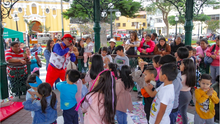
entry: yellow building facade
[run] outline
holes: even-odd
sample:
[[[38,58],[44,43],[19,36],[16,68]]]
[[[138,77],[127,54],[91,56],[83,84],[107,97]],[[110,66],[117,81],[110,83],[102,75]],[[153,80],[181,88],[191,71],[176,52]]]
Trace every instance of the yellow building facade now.
[[[127,34],[130,31],[134,31],[134,30],[138,31],[143,30],[147,28],[147,21],[146,23],[147,17],[147,13],[144,11],[138,11],[140,12],[136,13],[137,17],[135,18],[128,18],[124,16],[122,16],[118,18],[115,19],[115,26],[116,26],[118,31],[122,31],[126,30]]]
[[[27,1],[21,0],[15,4],[11,10],[10,14],[12,18],[13,19],[5,18],[7,19],[3,19],[3,26],[10,29],[15,30],[16,30],[16,23],[14,19],[14,13],[17,13],[17,17],[19,17],[19,20],[17,21],[18,27],[18,31],[23,32],[25,37],[25,35],[28,31],[28,26],[25,22],[24,20],[33,21],[39,26],[41,25],[43,26],[50,27],[49,33],[52,34],[56,34],[54,33],[61,35],[62,30],[61,17],[61,5],[60,0],[29,0]],[[64,33],[70,33],[70,20],[68,19],[63,18],[64,29]],[[70,4],[65,2],[63,2],[63,11],[70,8]],[[54,37],[53,35],[52,38]]]

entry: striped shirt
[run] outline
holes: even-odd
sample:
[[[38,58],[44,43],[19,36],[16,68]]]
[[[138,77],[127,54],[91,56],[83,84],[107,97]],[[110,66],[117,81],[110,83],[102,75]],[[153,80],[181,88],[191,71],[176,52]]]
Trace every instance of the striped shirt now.
[[[10,49],[9,49],[5,51],[5,55],[6,61],[7,61],[11,59],[17,59],[24,60],[24,55],[23,54],[24,52],[21,48],[18,54],[15,53],[12,49],[11,47]],[[10,77],[14,78],[16,76],[10,75],[10,71],[18,69],[19,70],[24,69],[24,72],[26,73],[22,74],[19,74],[19,76],[24,76],[24,74],[28,74],[27,73],[27,66],[25,65],[21,66],[7,66],[7,72]]]

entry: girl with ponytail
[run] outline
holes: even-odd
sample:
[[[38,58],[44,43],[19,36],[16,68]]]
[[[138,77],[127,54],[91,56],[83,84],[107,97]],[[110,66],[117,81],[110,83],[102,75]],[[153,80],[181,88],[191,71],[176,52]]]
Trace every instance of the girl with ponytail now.
[[[30,111],[34,111],[35,113],[33,119],[33,123],[31,124],[57,124],[56,120],[57,118],[57,109],[56,111],[57,105],[57,101],[55,93],[53,92],[51,87],[50,84],[46,83],[43,83],[39,85],[36,92],[27,91],[31,94],[31,99],[30,97],[27,101],[23,102],[24,108],[26,110]],[[38,98],[35,98],[34,95],[37,95]]]
[[[86,111],[84,118],[84,123],[87,124],[115,124],[114,115],[115,117],[116,111],[116,106],[117,100],[115,90],[115,79],[110,70],[107,69],[99,73],[96,79],[95,80],[91,91],[85,95],[84,99],[80,102],[80,104],[84,111]]]

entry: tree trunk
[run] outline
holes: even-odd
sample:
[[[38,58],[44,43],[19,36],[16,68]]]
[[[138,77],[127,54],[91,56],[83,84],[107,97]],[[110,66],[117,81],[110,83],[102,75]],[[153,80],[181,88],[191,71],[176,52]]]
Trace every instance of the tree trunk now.
[[[167,39],[169,36],[169,29],[168,16],[169,12],[162,11],[163,15],[163,20],[167,28]]]

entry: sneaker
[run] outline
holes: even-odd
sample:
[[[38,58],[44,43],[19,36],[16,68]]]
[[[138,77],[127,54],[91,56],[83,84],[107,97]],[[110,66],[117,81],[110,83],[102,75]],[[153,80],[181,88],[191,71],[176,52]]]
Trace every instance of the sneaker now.
[[[87,67],[87,63],[84,63],[84,67]]]
[[[193,101],[192,99],[189,104],[191,106],[195,106],[194,102]]]
[[[138,97],[141,98],[143,97],[141,93],[142,92],[138,92]]]

